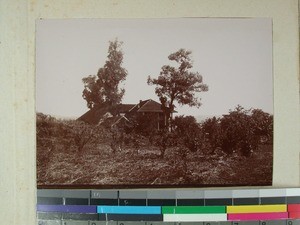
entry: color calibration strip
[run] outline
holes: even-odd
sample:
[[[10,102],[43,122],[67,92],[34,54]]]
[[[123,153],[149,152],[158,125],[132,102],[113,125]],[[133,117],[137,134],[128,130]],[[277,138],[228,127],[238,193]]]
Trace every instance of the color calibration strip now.
[[[148,225],[172,225],[180,223],[186,223],[190,224],[202,222],[232,223],[238,221],[245,223],[246,221],[262,225],[277,225],[280,221],[280,224],[289,225],[300,224],[300,188],[283,189],[219,190],[151,190],[148,191],[136,190],[58,190],[48,189],[38,190],[37,208],[39,225],[50,225],[54,224],[71,225],[75,224],[94,225],[115,222],[119,225]]]

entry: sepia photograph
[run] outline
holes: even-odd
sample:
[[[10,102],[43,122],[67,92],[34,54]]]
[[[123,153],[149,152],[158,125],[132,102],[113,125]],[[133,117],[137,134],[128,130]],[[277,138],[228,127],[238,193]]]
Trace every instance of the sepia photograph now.
[[[73,187],[122,188],[252,186],[272,186],[273,157],[273,81],[272,20],[267,18],[175,18],[173,19],[41,19],[36,22],[36,136],[37,184],[38,188],[56,187],[67,188]]]

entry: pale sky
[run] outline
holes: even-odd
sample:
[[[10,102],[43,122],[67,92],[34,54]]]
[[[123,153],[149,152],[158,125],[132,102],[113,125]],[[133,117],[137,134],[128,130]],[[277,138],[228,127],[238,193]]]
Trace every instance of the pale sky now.
[[[154,92],[155,86],[147,86],[147,76],[157,77],[163,65],[169,64],[168,55],[182,48],[192,51],[193,67],[191,71],[197,71],[203,76],[203,80],[209,87],[209,91],[197,94],[201,99],[202,105],[199,109],[194,107],[181,107],[176,103],[178,114],[198,116],[217,115],[225,114],[239,104],[245,108],[258,108],[273,114],[273,85],[272,62],[272,23],[271,19],[262,18],[258,19],[250,18],[239,19],[197,18],[185,18],[181,19],[89,19],[37,20],[36,33],[36,110],[45,114],[66,117],[79,117],[88,110],[86,103],[82,96],[83,87],[82,78],[91,75],[96,75],[99,68],[103,66],[107,58],[108,42],[117,39],[123,42],[122,48],[124,53],[123,67],[127,69],[128,75],[123,85],[126,91],[122,102],[134,104],[141,100],[152,99],[160,102]]]

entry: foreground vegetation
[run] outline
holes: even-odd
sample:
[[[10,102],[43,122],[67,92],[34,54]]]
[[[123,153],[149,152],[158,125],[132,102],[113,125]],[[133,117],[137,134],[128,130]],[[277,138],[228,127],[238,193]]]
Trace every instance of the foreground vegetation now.
[[[259,110],[246,110],[239,106],[227,115],[220,118],[211,118],[199,124],[194,117],[186,116],[175,117],[172,123],[172,131],[158,131],[150,130],[151,126],[142,127],[137,125],[126,128],[111,127],[108,123],[95,126],[72,120],[58,120],[53,117],[37,113],[37,177],[39,186],[66,185],[82,186],[87,185],[99,185],[104,187],[161,186],[171,186],[175,185],[190,186],[223,186],[246,185],[271,185],[272,179],[272,166],[273,150],[272,145],[273,119],[270,115]]]

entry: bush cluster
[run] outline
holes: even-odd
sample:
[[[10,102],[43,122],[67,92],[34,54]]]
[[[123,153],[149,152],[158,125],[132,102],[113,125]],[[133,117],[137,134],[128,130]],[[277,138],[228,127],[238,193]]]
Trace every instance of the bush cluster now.
[[[258,109],[251,109],[247,110],[238,105],[234,110],[218,118],[216,117],[209,118],[199,124],[193,116],[177,116],[171,121],[169,129],[162,129],[158,130],[156,126],[151,125],[149,118],[145,118],[130,129],[125,127],[97,126],[74,120],[59,120],[49,116],[39,113],[37,115],[37,145],[50,151],[71,150],[78,153],[82,153],[87,146],[91,147],[103,143],[110,145],[112,152],[122,151],[125,147],[138,149],[142,146],[150,146],[157,147],[160,151],[160,157],[164,157],[166,150],[173,147],[179,149],[179,154],[185,159],[187,152],[200,152],[207,155],[213,155],[220,151],[228,155],[235,153],[248,157],[262,144],[272,144],[273,136],[273,116]]]
[[[148,123],[141,123],[148,129],[141,129],[140,125],[137,129],[133,130],[127,135],[137,134],[149,138],[149,143],[160,148],[162,158],[167,148],[174,147],[178,147],[183,158],[186,156],[187,152],[196,152],[198,151],[206,155],[212,155],[216,154],[220,151],[228,155],[237,154],[248,157],[261,145],[266,144],[272,144],[273,138],[273,116],[259,109],[249,109],[247,110],[238,105],[234,110],[229,111],[229,113],[220,117],[215,117],[209,118],[199,124],[193,116],[177,116],[172,120],[171,129],[164,129],[159,131]]]

